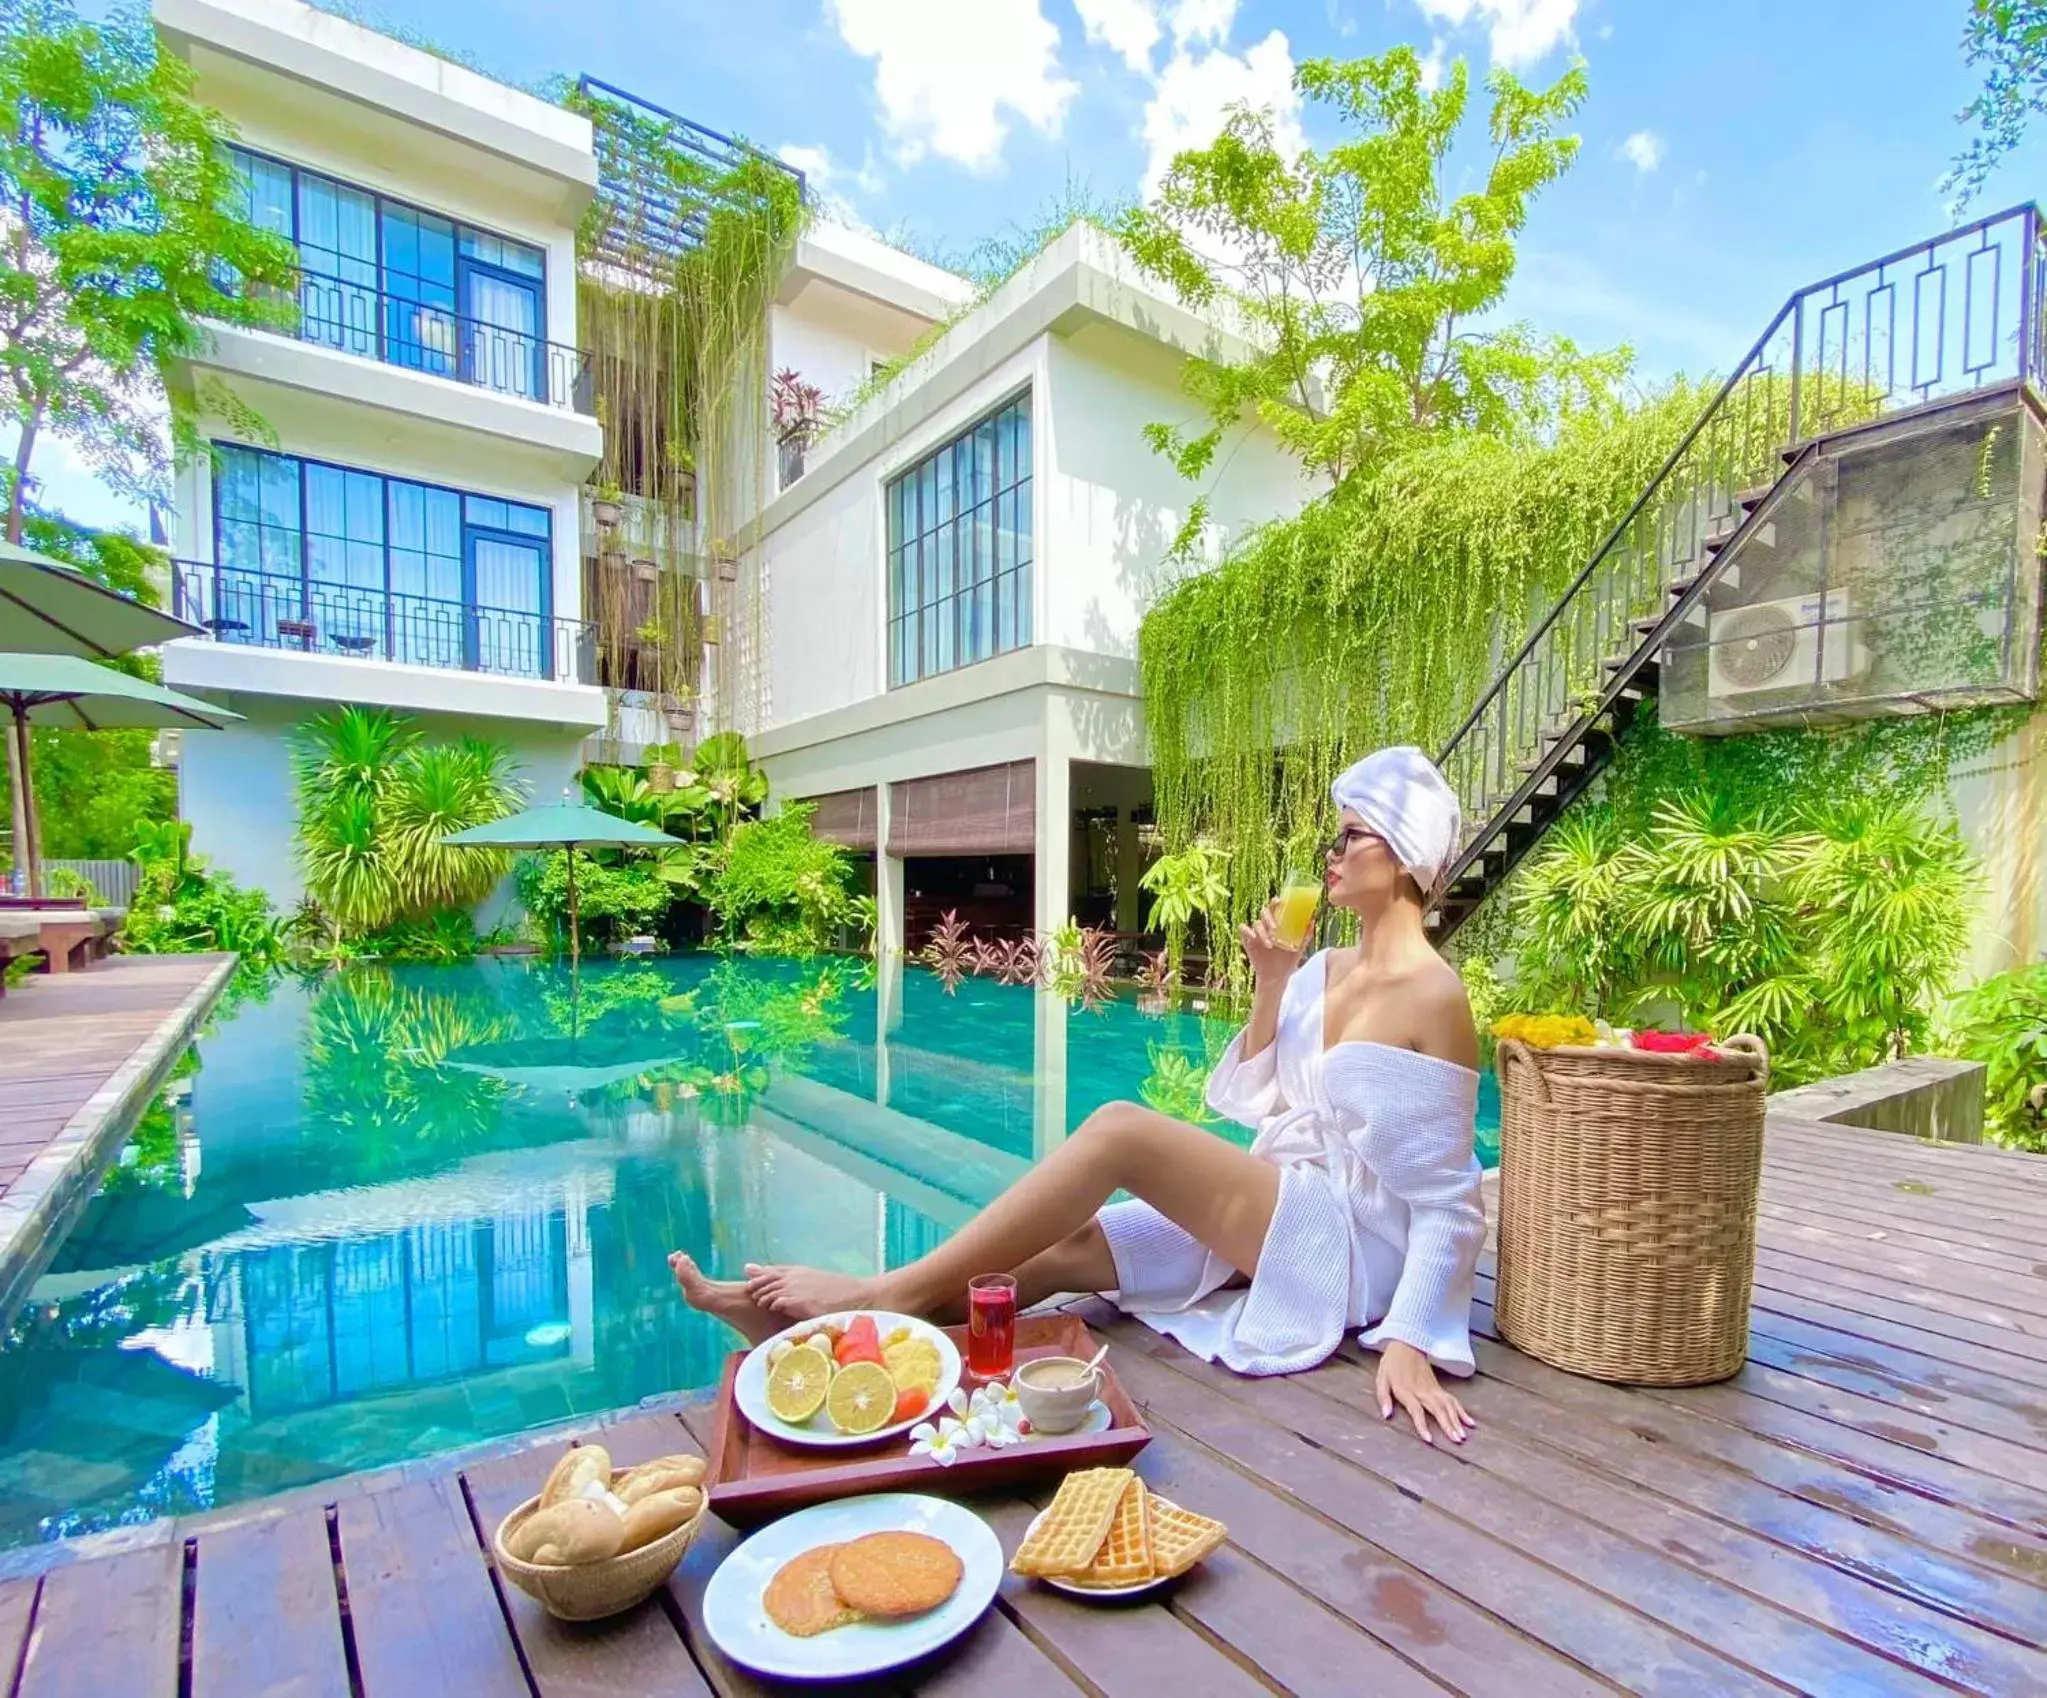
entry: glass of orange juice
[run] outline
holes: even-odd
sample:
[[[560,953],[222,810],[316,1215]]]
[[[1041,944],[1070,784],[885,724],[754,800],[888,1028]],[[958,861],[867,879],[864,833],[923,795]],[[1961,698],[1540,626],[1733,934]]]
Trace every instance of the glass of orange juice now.
[[[1323,892],[1321,886],[1304,878],[1297,877],[1288,880],[1281,891],[1279,910],[1274,929],[1276,941],[1289,951],[1298,951],[1306,944]]]

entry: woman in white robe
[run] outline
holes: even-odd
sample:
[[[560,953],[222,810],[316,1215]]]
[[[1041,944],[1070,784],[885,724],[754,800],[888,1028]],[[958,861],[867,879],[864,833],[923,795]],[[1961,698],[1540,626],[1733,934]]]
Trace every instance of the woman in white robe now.
[[[1403,1410],[1426,1441],[1433,1425],[1461,1443],[1473,1420],[1436,1377],[1473,1372],[1468,1316],[1484,1225],[1475,1139],[1477,1041],[1460,980],[1427,941],[1424,904],[1454,857],[1462,830],[1454,794],[1420,750],[1398,747],[1366,757],[1331,787],[1342,824],[1324,859],[1328,901],[1359,916],[1359,944],[1301,959],[1274,939],[1275,905],[1239,934],[1256,977],[1252,1014],[1209,1081],[1209,1105],[1257,1132],[1250,1151],[1135,1104],[1107,1104],[945,1244],[907,1266],[864,1278],[801,1267],[748,1265],[745,1281],[711,1281],[680,1251],[670,1261],[685,1298],[757,1339],[804,1318],[858,1307],[957,1318],[972,1274],[1013,1269],[1023,1305],[1063,1291],[1096,1290],[1201,1355],[1249,1375],[1294,1372],[1324,1361],[1350,1327],[1378,1354],[1377,1397],[1382,1417]]]

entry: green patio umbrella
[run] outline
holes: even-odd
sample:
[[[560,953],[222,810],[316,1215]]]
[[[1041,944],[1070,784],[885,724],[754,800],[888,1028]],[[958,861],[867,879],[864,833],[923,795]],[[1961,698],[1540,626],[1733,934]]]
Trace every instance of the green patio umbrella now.
[[[4,632],[4,648],[10,652],[110,658],[199,633],[196,627],[103,586],[78,569],[14,544],[0,542],[0,632]]]
[[[83,658],[57,654],[0,652],[0,710],[8,714],[19,751],[27,753],[31,725],[82,729],[182,727],[220,728],[242,716]],[[28,874],[30,895],[41,895],[41,870],[32,793],[28,796],[26,841],[18,846]],[[27,788],[26,759],[18,769]]]
[[[580,954],[575,857],[577,848],[677,848],[678,840],[651,826],[621,818],[574,800],[573,792],[565,790],[562,802],[536,805],[503,818],[447,835],[442,841],[452,846],[505,849],[564,849],[568,855],[567,874],[572,964],[579,963]]]
[[[0,542],[0,650],[15,653],[109,658],[197,633],[197,628],[103,586],[75,567],[11,543]],[[8,733],[13,779],[13,833],[17,857],[33,872],[39,857],[27,736],[11,726]]]

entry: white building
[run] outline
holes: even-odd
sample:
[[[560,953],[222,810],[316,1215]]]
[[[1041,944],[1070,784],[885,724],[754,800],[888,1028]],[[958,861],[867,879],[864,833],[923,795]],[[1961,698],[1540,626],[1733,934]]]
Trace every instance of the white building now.
[[[1143,440],[1147,422],[1191,419],[1179,379],[1187,355],[1214,347],[1217,333],[1135,274],[1111,239],[1079,224],[954,324],[890,386],[809,453],[805,471],[764,512],[761,568],[766,600],[765,722],[752,740],[778,796],[817,799],[819,829],[875,857],[885,942],[915,947],[946,908],[989,928],[1054,928],[1075,915],[1124,930],[1137,929],[1138,831],[1151,802],[1137,689],[1136,630],[1194,491]],[[1294,511],[1307,494],[1296,465],[1268,435],[1234,442],[1207,490],[1216,537]],[[858,368],[855,348],[798,315],[809,288],[775,322],[775,361],[824,384]]]
[[[235,124],[252,217],[296,242],[304,272],[296,331],[215,328],[209,348],[170,374],[196,406],[214,454],[180,474],[173,541],[177,609],[212,633],[165,650],[166,682],[222,701],[245,717],[232,731],[185,738],[180,758],[181,807],[200,852],[288,907],[298,892],[288,754],[292,727],[338,701],[384,705],[419,715],[432,729],[477,731],[511,748],[533,793],[544,796],[574,776],[583,739],[606,722],[581,604],[580,487],[600,457],[603,436],[578,387],[575,230],[599,180],[588,120],[295,0],[156,0],[159,41],[197,71],[197,94]],[[234,404],[260,415],[275,445],[237,438]]]
[[[584,598],[587,493],[605,446],[577,347],[577,224],[600,190],[600,155],[587,119],[294,0],[155,0],[160,41],[196,69],[199,95],[234,123],[251,217],[295,241],[303,267],[298,326],[279,332],[223,327],[171,379],[196,408],[213,455],[180,475],[174,538],[176,607],[209,633],[166,650],[166,680],[242,713],[236,729],[184,739],[180,799],[200,852],[288,907],[299,892],[289,758],[292,729],[335,702],[385,705],[510,747],[533,794],[557,790],[591,754],[628,758],[669,732],[648,702],[607,702]],[[1073,915],[1135,929],[1139,826],[1151,801],[1136,694],[1135,631],[1191,492],[1140,435],[1146,422],[1188,418],[1180,369],[1215,333],[1133,275],[1112,241],[1076,227],[985,302],[963,279],[853,231],[820,222],[802,238],[770,309],[770,360],[844,401],[884,364],[930,344],[885,390],[779,476],[747,566],[750,640],[716,663],[749,668],[740,720],[779,797],[817,799],[819,828],[874,857],[887,942],[915,944],[945,906],[992,927],[1051,929]],[[1290,459],[1256,435],[1231,452],[1208,493],[1220,535],[1292,510],[1305,493]],[[259,414],[276,441],[253,444],[235,426],[240,411]]]

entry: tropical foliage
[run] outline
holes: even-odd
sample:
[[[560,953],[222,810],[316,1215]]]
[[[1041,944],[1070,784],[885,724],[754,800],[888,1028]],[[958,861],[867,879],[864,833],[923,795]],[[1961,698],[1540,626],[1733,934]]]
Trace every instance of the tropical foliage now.
[[[262,891],[241,889],[229,876],[211,870],[206,860],[189,852],[190,826],[175,822],[137,823],[132,857],[138,865],[137,888],[123,927],[122,946],[131,952],[150,954],[233,951],[241,955],[244,968],[263,972],[283,960],[283,943],[270,901]]]
[[[1470,78],[1460,59],[1433,89],[1419,54],[1403,46],[1375,59],[1303,61],[1294,74],[1296,92],[1340,133],[1329,149],[1283,147],[1271,113],[1238,107],[1211,146],[1178,154],[1152,204],[1126,214],[1120,232],[1135,261],[1195,309],[1238,322],[1249,350],[1232,359],[1189,359],[1182,382],[1207,421],[1195,435],[1157,424],[1150,440],[1191,481],[1207,477],[1226,438],[1256,423],[1271,431],[1329,491],[1401,450],[1453,430],[1510,440],[1539,434],[1583,406],[1608,402],[1626,357],[1586,357],[1571,345],[1489,317],[1505,296],[1531,201],[1570,167],[1580,143],[1556,132],[1582,105],[1588,85],[1581,65],[1540,91],[1498,68],[1488,77],[1490,165],[1476,189],[1453,196],[1447,184],[1447,159],[1465,124]],[[1181,540],[1190,543],[1207,516],[1197,501]]]
[[[467,910],[488,896],[511,868],[507,852],[449,847],[443,840],[450,833],[500,817],[516,808],[522,796],[508,751],[473,735],[442,741],[428,740],[416,722],[385,709],[349,705],[315,717],[298,728],[293,750],[298,809],[297,847],[308,893],[336,938],[358,939],[452,910]]]
[[[810,954],[830,947],[849,928],[866,944],[874,927],[873,903],[854,891],[852,855],[840,845],[815,836],[810,827],[811,805],[792,802],[772,816],[737,826],[707,891],[725,942],[742,951],[781,954]]]
[[[1984,71],[1983,88],[1960,114],[1960,121],[1978,130],[1956,162],[1942,187],[1954,193],[1958,208],[1973,198],[2000,162],[2021,144],[2032,119],[2047,105],[2047,0],[1969,0],[1962,44],[1967,65]]]
[[[7,209],[7,241],[0,245],[0,409],[13,425],[12,457],[5,469],[8,540],[20,542],[35,452],[46,437],[66,442],[114,490],[137,499],[166,496],[169,460],[159,414],[168,404],[176,449],[197,448],[191,399],[167,393],[161,377],[164,361],[201,345],[200,319],[242,324],[274,322],[289,309],[278,302],[297,276],[292,244],[245,221],[221,118],[191,99],[193,72],[179,60],[159,54],[147,13],[123,13],[104,23],[84,22],[65,0],[11,0],[0,12],[0,201]],[[242,426],[259,431],[261,423],[213,384],[204,398]]]
[[[1504,1000],[1520,1009],[1592,1012],[1622,1024],[1679,1024],[1724,1034],[1749,1030],[1772,1046],[1777,1077],[1787,1084],[1879,1063],[1928,1048],[1933,1018],[1961,963],[1980,886],[1978,869],[1941,796],[1949,762],[1994,733],[2001,716],[1978,715],[1974,724],[1932,728],[1915,721],[1876,722],[1844,733],[1794,732],[1695,741],[1664,733],[1649,719],[1625,745],[1602,799],[1573,809],[1502,894],[1505,902],[1463,941],[1467,961],[1505,954],[1515,966]]]
[[[2036,965],[1986,979],[1955,998],[1944,1019],[1940,1046],[1943,1052],[1987,1065],[1985,1127],[1998,1141],[2023,1149],[2047,1152],[2047,965]]]
[[[659,117],[586,87],[565,93],[564,103],[592,119],[607,181],[639,185],[645,199],[606,193],[592,205],[580,233],[579,343],[588,353],[595,411],[605,425],[605,458],[596,480],[637,498],[642,518],[634,546],[656,569],[652,595],[636,590],[622,560],[599,568],[585,606],[611,678],[622,683],[622,656],[634,646],[643,686],[680,701],[695,698],[700,682],[705,614],[717,614],[731,633],[752,616],[751,586],[739,580],[770,485],[768,307],[808,215],[797,179],[768,156],[743,148],[734,162],[717,161]],[[717,703],[724,724],[745,718],[735,692],[751,668],[719,668],[727,699]],[[729,577],[698,556],[699,538],[731,565]],[[690,226],[695,240],[679,253],[673,232]],[[652,606],[653,630],[639,638]]]
[[[1151,927],[1165,929],[1168,976],[1178,978],[1190,923],[1224,912],[1230,895],[1226,874],[1231,855],[1208,839],[1197,839],[1181,852],[1159,855],[1140,877],[1141,888],[1152,893]]]

